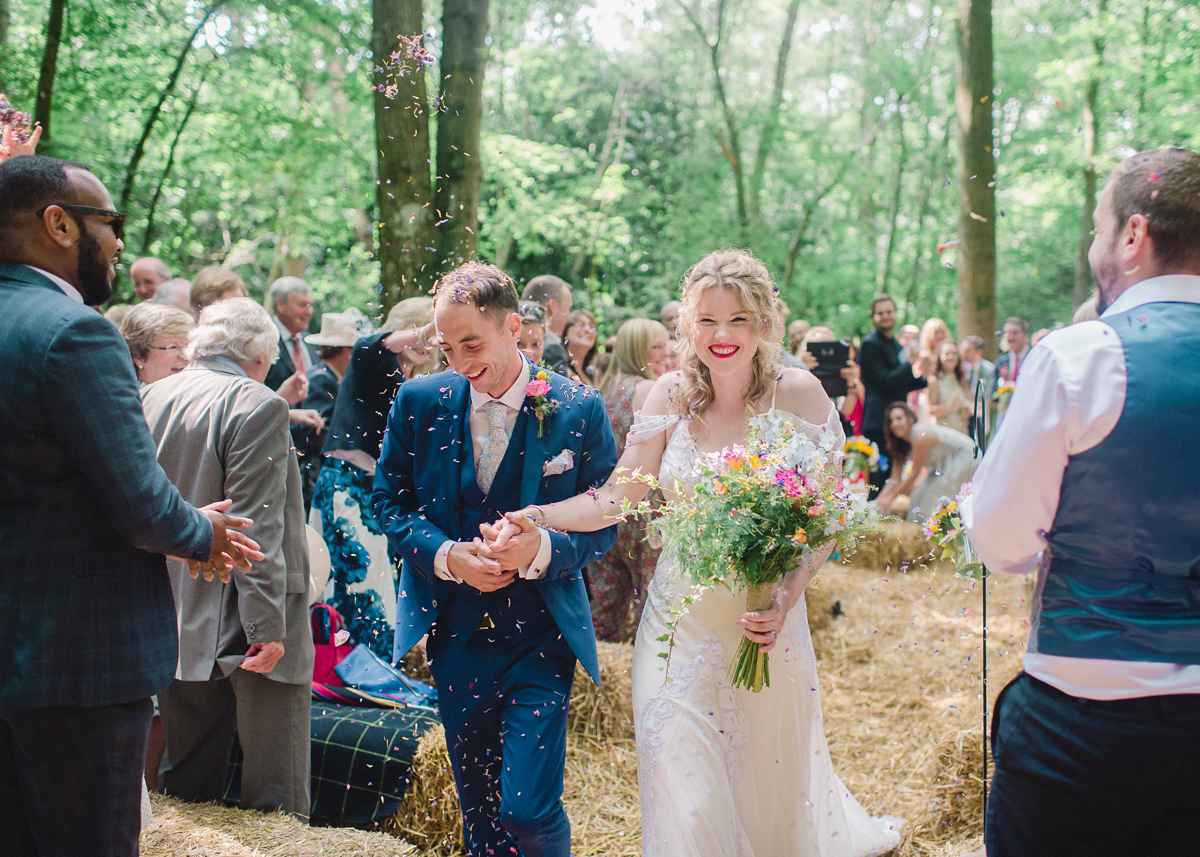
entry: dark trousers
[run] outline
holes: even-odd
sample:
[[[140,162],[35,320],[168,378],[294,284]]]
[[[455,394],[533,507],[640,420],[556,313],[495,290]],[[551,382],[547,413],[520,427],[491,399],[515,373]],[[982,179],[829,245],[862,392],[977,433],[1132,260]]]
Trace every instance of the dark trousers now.
[[[1002,691],[993,712],[992,743],[995,768],[986,814],[985,841],[988,857],[1067,857],[1071,855],[1141,857],[1200,855],[1200,695],[1160,696],[1126,700],[1100,701],[1074,698],[1022,672]]]
[[[310,735],[311,689],[309,684],[288,684],[237,668],[228,678],[206,682],[174,680],[158,697],[165,738],[165,749],[159,780],[163,792],[190,801],[213,801],[222,799],[235,731],[243,752],[240,806],[265,811],[282,810],[307,820],[310,809],[311,740]]]
[[[138,852],[143,773],[147,738],[154,707],[149,698],[116,705],[80,707],[20,707],[0,705],[0,853],[12,857],[131,857]]]
[[[462,807],[467,851],[472,857],[521,855],[525,857],[567,857],[570,852],[570,824],[561,800],[566,751],[567,706],[574,677],[575,656],[553,623],[509,643],[494,632],[476,631],[465,641],[437,624],[426,646],[439,694],[439,710],[446,731],[448,750]]]
[[[874,430],[868,430],[864,428],[861,434],[874,443],[878,449],[881,458],[879,471],[869,473],[868,478],[870,488],[868,497],[873,500],[885,483],[891,472],[891,465],[890,456],[887,450],[885,436],[882,429]],[[887,463],[884,465],[885,458]]]

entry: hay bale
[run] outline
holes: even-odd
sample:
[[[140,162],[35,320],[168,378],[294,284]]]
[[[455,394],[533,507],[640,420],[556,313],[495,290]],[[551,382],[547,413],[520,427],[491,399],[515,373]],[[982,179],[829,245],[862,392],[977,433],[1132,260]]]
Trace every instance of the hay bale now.
[[[632,650],[631,644],[597,642],[601,684],[597,686],[582,667],[577,665],[568,715],[568,731],[596,738],[630,739],[634,736],[631,682]]]
[[[632,739],[600,739],[576,733],[569,733],[564,788],[564,800],[572,827],[572,852],[580,857],[641,857],[640,823],[640,805],[636,771],[637,751]]]
[[[398,811],[383,822],[383,830],[412,842],[424,853],[453,857],[464,854],[461,812],[447,748],[444,728],[440,725],[429,729],[421,738],[413,760],[409,786]]]
[[[961,831],[972,830],[982,832],[983,804],[983,782],[981,777],[984,755],[982,729],[978,727],[958,731],[942,740],[937,753],[933,757],[927,777],[933,789],[930,798],[930,813],[925,822],[931,830]]]
[[[422,638],[411,650],[402,656],[399,666],[402,672],[409,677],[419,680],[436,687],[429,666],[426,651],[426,638]]]
[[[820,631],[829,626],[833,617],[832,613],[836,599],[829,588],[822,585],[819,576],[805,590],[804,595],[807,612],[807,618],[810,631]]]
[[[843,554],[840,561],[846,565],[875,570],[906,570],[912,566],[927,566],[935,561],[933,547],[923,533],[922,525],[905,521],[889,521],[881,524],[882,532],[860,540],[853,550]]]
[[[233,808],[211,803],[191,804],[163,795],[153,794],[151,800],[154,810],[154,821],[141,832],[140,853],[144,857],[178,857],[182,855],[202,855],[206,857],[298,857],[315,854],[382,857],[411,857],[418,853],[408,842],[385,833],[334,827],[312,827],[285,813],[267,813]]]

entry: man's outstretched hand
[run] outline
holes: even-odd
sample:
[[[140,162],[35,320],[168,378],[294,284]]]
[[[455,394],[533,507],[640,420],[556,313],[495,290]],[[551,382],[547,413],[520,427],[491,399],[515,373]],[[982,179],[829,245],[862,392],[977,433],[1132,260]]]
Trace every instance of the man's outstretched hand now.
[[[483,539],[480,550],[482,554],[498,562],[504,569],[518,569],[527,567],[534,561],[541,547],[542,541],[541,532],[531,518],[523,511],[506,513],[504,518],[492,525],[481,523],[480,530]]]
[[[248,529],[254,522],[248,518],[224,514],[232,504],[231,498],[200,508],[201,512],[210,520],[213,526],[213,548],[208,560],[204,562],[189,561],[189,571],[194,579],[202,572],[206,581],[211,582],[215,571],[222,583],[228,583],[233,566],[249,571],[252,561],[261,561],[266,557],[259,549],[259,544],[245,534],[237,531]]]

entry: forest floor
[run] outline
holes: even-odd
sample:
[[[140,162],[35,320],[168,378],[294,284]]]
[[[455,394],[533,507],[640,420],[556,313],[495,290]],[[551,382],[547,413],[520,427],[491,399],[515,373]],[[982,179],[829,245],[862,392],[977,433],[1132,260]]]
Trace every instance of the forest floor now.
[[[830,752],[841,779],[869,812],[902,817],[907,823],[895,857],[962,857],[982,853],[983,757],[983,613],[981,581],[957,577],[952,567],[938,563],[882,570],[827,564],[813,587],[810,612]],[[288,818],[207,806],[192,806],[155,796],[156,821],[142,835],[142,854],[148,857],[220,857],[387,854],[445,855],[445,842],[429,841],[410,846],[387,834],[335,828],[310,828]],[[566,804],[573,823],[573,848],[578,857],[616,857],[640,854],[635,758],[631,736],[608,726],[588,735],[580,716],[573,725],[567,769]],[[987,696],[989,703],[1019,667],[1028,636],[1029,592],[1021,579],[997,576],[988,578]],[[619,673],[628,647],[608,647],[608,669]],[[590,719],[593,727],[608,715],[601,711]],[[579,704],[598,706],[599,700],[579,699]],[[835,601],[842,615],[829,615]]]

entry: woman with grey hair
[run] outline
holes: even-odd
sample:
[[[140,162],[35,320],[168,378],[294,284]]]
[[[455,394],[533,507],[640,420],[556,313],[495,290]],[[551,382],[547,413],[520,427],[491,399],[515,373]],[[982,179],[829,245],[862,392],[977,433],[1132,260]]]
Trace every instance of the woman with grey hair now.
[[[182,370],[187,364],[186,352],[189,334],[196,324],[189,314],[175,307],[146,302],[131,308],[119,325],[119,330],[127,342],[139,381],[143,384],[149,384]]]

